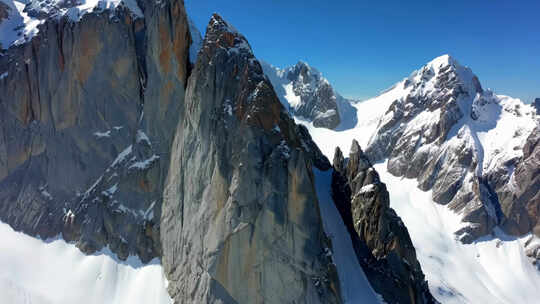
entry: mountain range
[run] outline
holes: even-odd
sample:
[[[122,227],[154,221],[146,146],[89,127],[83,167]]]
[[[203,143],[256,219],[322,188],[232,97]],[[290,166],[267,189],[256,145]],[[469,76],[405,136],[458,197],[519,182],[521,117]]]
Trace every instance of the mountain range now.
[[[497,95],[491,91],[483,89],[478,79],[469,68],[463,66],[449,55],[443,55],[430,62],[375,98],[360,102],[351,103],[356,109],[358,124],[352,128],[340,131],[317,127],[313,122],[303,117],[296,117],[296,121],[306,126],[326,157],[333,157],[336,145],[344,151],[349,151],[351,138],[358,139],[368,159],[374,163],[376,170],[384,176],[383,181],[389,184],[390,204],[404,220],[419,255],[420,262],[424,269],[429,265],[429,270],[426,274],[432,293],[442,302],[472,303],[477,302],[532,302],[538,287],[537,272],[539,245],[538,236],[539,176],[538,165],[538,123],[537,108],[507,96]],[[512,277],[512,285],[501,279],[500,273],[515,272],[508,264],[509,259],[512,265],[519,264],[520,274]],[[530,299],[514,292],[510,286],[517,286],[530,291]],[[454,270],[479,277],[477,281],[453,275]],[[458,265],[470,265],[472,273],[462,269]],[[406,181],[413,189],[404,189],[400,184]],[[423,205],[415,206],[415,200],[419,200]],[[433,231],[424,230],[428,224]],[[429,222],[423,216],[433,218]],[[500,269],[493,273],[492,267]]]
[[[484,89],[474,73],[447,54],[436,58],[378,96],[361,102],[342,97],[317,69],[304,62],[282,69],[257,59],[246,37],[216,13],[211,17],[203,37],[189,18],[181,1],[30,1],[0,0],[0,232],[6,249],[1,250],[0,301],[8,303],[382,303],[534,303],[540,295],[540,102],[529,104]]]

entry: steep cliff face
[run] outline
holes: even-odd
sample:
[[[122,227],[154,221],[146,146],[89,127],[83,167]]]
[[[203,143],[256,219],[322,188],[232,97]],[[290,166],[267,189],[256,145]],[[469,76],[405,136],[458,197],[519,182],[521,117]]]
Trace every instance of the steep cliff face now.
[[[385,185],[356,141],[353,140],[349,158],[345,159],[340,149],[336,148],[333,165],[334,169],[332,185],[334,200],[347,226],[356,250],[357,256],[373,287],[389,303],[437,303],[430,292],[406,227],[389,204],[389,195]]]
[[[299,134],[299,130],[282,106],[254,56],[246,39],[220,17],[215,14],[209,22],[204,41],[187,88],[184,116],[178,125],[171,155],[171,162],[165,190],[161,226],[164,268],[169,281],[170,293],[177,303],[340,303],[340,293],[333,265],[324,253],[328,245],[322,227],[311,168],[313,161],[308,150],[309,146]]]
[[[36,15],[39,32],[25,43],[14,43],[0,58],[0,145],[0,219],[18,230],[45,238],[62,233],[65,239],[76,242],[84,252],[92,252],[107,245],[122,258],[135,253],[145,261],[160,255],[159,232],[159,218],[162,190],[168,167],[169,150],[182,106],[189,67],[188,54],[190,39],[185,11],[181,1],[141,2],[138,13],[125,6],[104,9],[100,7],[74,18],[70,15],[58,16],[44,8]]]

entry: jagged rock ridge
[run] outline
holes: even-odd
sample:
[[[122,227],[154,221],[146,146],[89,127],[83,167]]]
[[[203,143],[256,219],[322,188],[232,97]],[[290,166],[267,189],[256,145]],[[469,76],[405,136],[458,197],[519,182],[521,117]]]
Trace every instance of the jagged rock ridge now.
[[[523,156],[517,164],[508,184],[501,187],[502,191],[498,193],[503,211],[507,216],[502,224],[508,230],[517,233],[523,233],[523,231],[532,231],[534,235],[540,236],[540,135],[540,125],[529,135],[523,149]]]
[[[333,164],[334,170],[332,177],[332,191],[334,200],[350,233],[358,259],[373,287],[377,293],[381,294],[387,303],[437,303],[430,292],[406,227],[390,206],[389,195],[385,185],[358,144],[357,140],[353,140],[349,158],[345,159],[339,147],[335,151]]]
[[[540,126],[538,126],[529,136],[523,150],[523,157],[517,164],[513,175],[508,183],[499,194],[501,205],[506,209],[502,211],[508,215],[503,224],[507,230],[513,230],[517,232],[532,230],[533,236],[540,236],[540,131]],[[526,249],[526,255],[533,259],[533,262],[540,271],[540,242],[534,242],[535,237],[531,236],[525,245]]]

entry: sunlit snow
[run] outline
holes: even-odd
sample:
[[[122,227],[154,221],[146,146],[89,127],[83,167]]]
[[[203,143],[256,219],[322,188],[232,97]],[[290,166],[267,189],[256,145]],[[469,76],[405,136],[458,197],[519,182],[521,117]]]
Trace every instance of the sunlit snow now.
[[[8,225],[0,222],[0,238],[2,245],[0,252],[0,303],[57,304],[94,304],[98,303],[117,304],[144,304],[148,303],[165,304],[173,303],[166,290],[166,283],[159,260],[156,259],[144,266],[137,257],[129,257],[127,261],[120,261],[107,248],[94,255],[85,255],[74,246],[60,239],[44,241],[15,231]]]
[[[540,298],[540,273],[526,256],[523,245],[530,235],[519,238],[510,237],[497,230],[496,235],[482,238],[471,244],[465,245],[455,239],[454,231],[463,224],[460,216],[444,206],[434,203],[431,198],[431,192],[423,192],[416,187],[416,180],[395,177],[386,171],[386,163],[379,163],[374,166],[379,173],[382,181],[386,183],[390,196],[390,203],[404,222],[410,234],[423,270],[426,275],[431,292],[440,302],[448,303],[537,303]]]
[[[361,102],[356,103],[352,105],[356,110],[358,121],[354,128],[338,132],[325,128],[315,128],[312,123],[302,118],[294,117],[295,121],[307,127],[311,135],[323,153],[330,159],[332,159],[334,151],[338,145],[345,155],[348,155],[352,139],[356,139],[362,148],[366,147],[370,139],[370,137],[375,131],[378,125],[379,121],[384,115],[386,111],[393,101],[397,98],[408,92],[408,90],[403,88],[403,82],[400,82],[390,89],[384,92],[380,95],[374,98]]]

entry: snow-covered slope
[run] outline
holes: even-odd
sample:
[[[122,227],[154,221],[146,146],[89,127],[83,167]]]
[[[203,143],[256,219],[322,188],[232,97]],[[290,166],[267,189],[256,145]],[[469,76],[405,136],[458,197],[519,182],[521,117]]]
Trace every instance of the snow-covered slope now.
[[[400,215],[409,231],[423,270],[426,275],[432,294],[443,303],[537,303],[540,296],[540,272],[530,262],[524,252],[524,244],[533,236],[529,234],[519,238],[511,237],[496,229],[495,236],[485,237],[472,244],[463,244],[454,238],[453,232],[463,225],[460,216],[445,207],[433,202],[430,192],[424,192],[417,188],[415,180],[397,177],[386,171],[386,163],[380,163],[374,166],[389,189],[391,206]]]
[[[354,104],[358,123],[351,129],[340,131],[316,128],[311,121],[296,116],[296,121],[305,125],[323,153],[331,159],[337,145],[348,155],[351,140],[356,139],[374,162],[384,162],[376,166],[382,180],[388,184],[392,206],[405,221],[417,250],[421,264],[430,284],[432,293],[443,302],[484,303],[531,303],[532,299],[540,297],[540,277],[524,252],[531,247],[531,228],[523,230],[508,229],[506,224],[517,206],[506,207],[514,185],[514,168],[522,161],[523,147],[539,120],[533,107],[513,98],[496,94],[482,88],[478,79],[469,68],[463,66],[450,56],[445,55],[435,59],[377,97]],[[397,181],[395,176],[402,176],[410,179]],[[474,269],[470,274],[466,269]]]
[[[143,265],[138,258],[132,256],[125,261],[120,261],[109,251],[105,249],[94,255],[85,255],[73,245],[60,239],[43,241],[15,231],[8,225],[0,222],[0,237],[3,246],[0,252],[0,303],[57,304],[67,303],[92,304],[99,303],[120,304],[155,303],[160,304],[173,303],[166,290],[166,283],[159,260],[155,259],[148,264]]]
[[[356,123],[356,117],[355,108],[351,106],[351,101],[338,94],[332,87],[327,79],[315,68],[310,66],[306,63],[301,61],[294,66],[283,69],[280,69],[269,64],[261,61],[262,69],[271,82],[281,102],[289,112],[293,116],[311,121],[315,127],[339,130],[344,130],[352,128]]]
[[[307,127],[310,133],[323,153],[329,158],[332,159],[335,147],[338,145],[345,155],[349,154],[350,143],[353,138],[357,140],[361,147],[366,147],[371,137],[376,131],[378,123],[394,100],[404,95],[408,90],[403,88],[402,81],[380,95],[374,98],[364,101],[352,104],[355,109],[356,120],[357,122],[353,128],[341,131],[332,130],[324,128],[316,128],[311,121],[304,118],[295,116],[295,121],[302,124]]]

